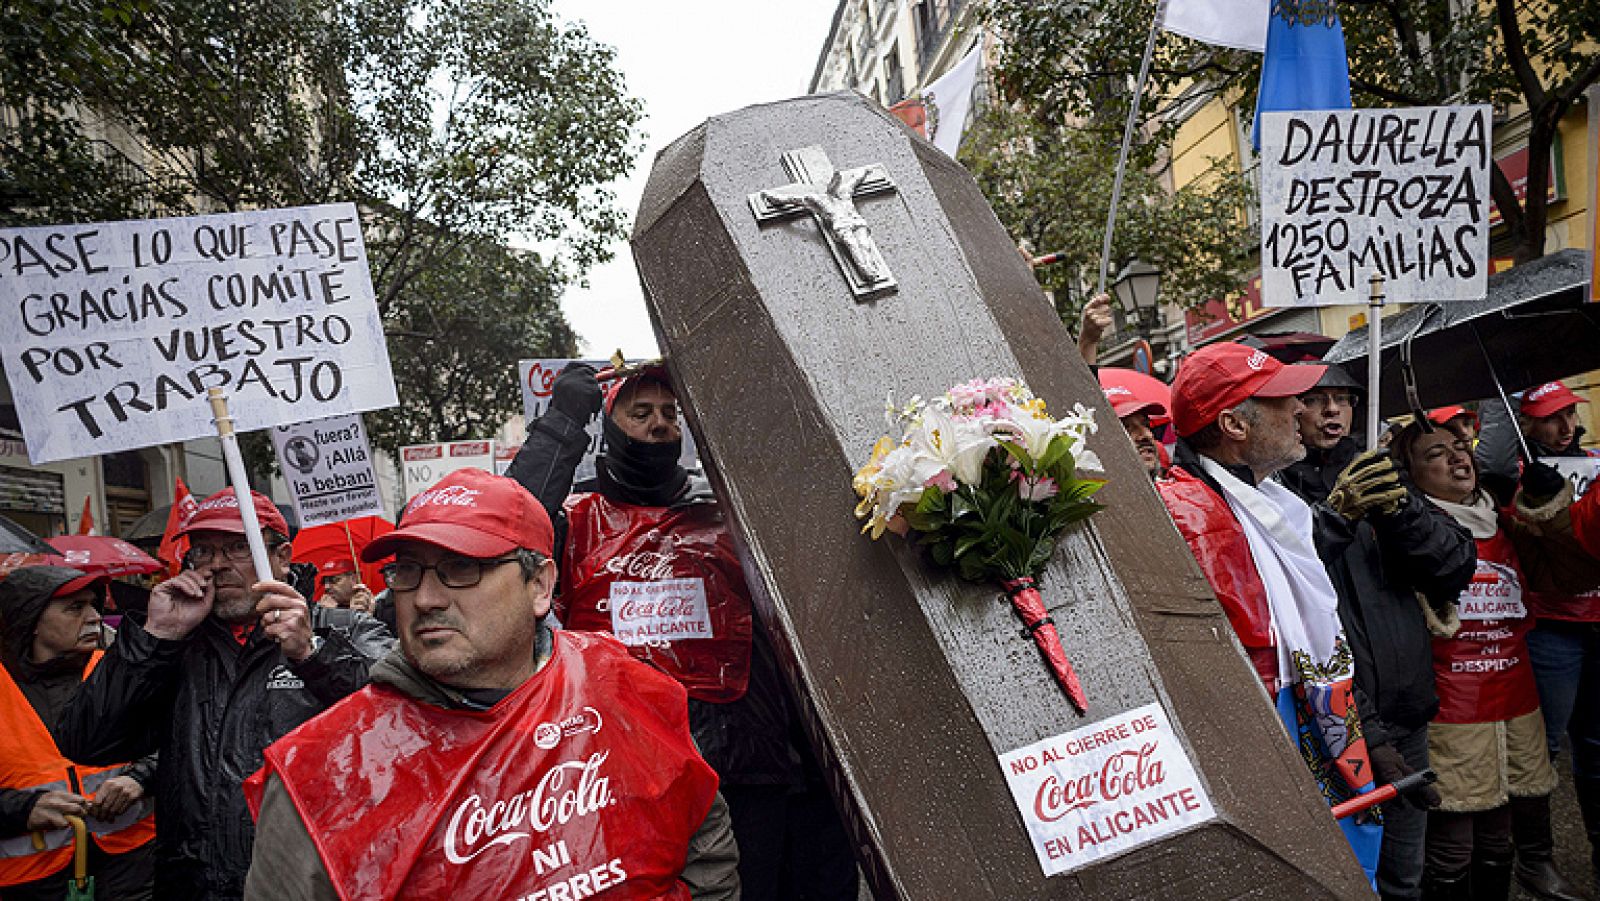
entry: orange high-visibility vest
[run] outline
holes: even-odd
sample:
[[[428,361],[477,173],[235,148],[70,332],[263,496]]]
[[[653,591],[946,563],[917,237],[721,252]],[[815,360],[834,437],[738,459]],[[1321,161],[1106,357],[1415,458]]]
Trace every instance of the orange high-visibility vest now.
[[[76,765],[62,755],[42,720],[4,667],[0,665],[0,789],[41,791],[70,791],[90,798],[126,764],[96,767]],[[0,839],[0,888],[26,883],[57,873],[72,863],[72,830],[68,828],[43,833],[43,850],[36,847],[33,833]],[[126,853],[155,838],[153,802],[147,795],[113,821],[84,818],[98,847],[110,854]],[[98,664],[102,655],[97,651],[92,655],[86,674]]]

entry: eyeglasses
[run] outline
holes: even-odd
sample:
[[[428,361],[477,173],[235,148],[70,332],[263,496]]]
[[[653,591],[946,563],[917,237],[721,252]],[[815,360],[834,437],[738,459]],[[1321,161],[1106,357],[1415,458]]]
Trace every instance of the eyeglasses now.
[[[211,565],[218,554],[232,562],[243,562],[252,559],[248,540],[241,539],[221,547],[215,547],[204,545],[195,545],[184,555],[183,562],[187,568],[194,569]],[[281,544],[267,544],[267,549],[269,553],[279,548]]]
[[[432,570],[441,584],[449,588],[468,588],[479,584],[486,569],[519,560],[517,556],[483,560],[452,555],[430,566],[411,561],[396,561],[383,567],[381,573],[388,588],[398,593],[418,589],[424,572]]]
[[[1354,407],[1356,400],[1356,396],[1350,393],[1319,393],[1306,394],[1301,401],[1308,407],[1319,407],[1337,406]]]

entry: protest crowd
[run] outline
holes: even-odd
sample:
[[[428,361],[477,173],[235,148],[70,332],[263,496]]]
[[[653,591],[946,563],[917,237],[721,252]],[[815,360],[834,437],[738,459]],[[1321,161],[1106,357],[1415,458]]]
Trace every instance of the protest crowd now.
[[[632,226],[632,253],[658,345],[653,359],[584,360],[561,314],[518,373],[525,411],[495,438],[400,448],[407,425],[368,442],[366,414],[427,404],[396,389],[422,357],[389,356],[403,292],[439,292],[474,316],[476,298],[427,267],[491,259],[480,280],[513,283],[529,260],[557,288],[623,227],[597,172],[573,176],[569,209],[514,210],[490,191],[416,206],[505,206],[502,232],[538,218],[592,226],[577,267],[416,218],[400,204],[300,198],[204,215],[1,225],[0,354],[19,448],[35,466],[202,441],[221,450],[197,495],[171,475],[173,506],[141,546],[93,531],[88,498],[75,536],[0,524],[0,901],[385,901],[399,899],[860,901],[865,898],[1378,898],[1384,901],[1582,901],[1600,889],[1600,489],[1600,449],[1583,425],[1600,360],[1600,252],[1491,260],[1491,197],[1514,196],[1494,151],[1503,111],[1486,103],[1368,109],[1354,106],[1336,4],[1263,2],[1256,39],[1208,38],[1227,4],[1164,0],[1157,5],[1117,162],[1098,267],[1080,261],[1070,291],[1041,294],[1069,250],[1038,256],[997,218],[983,168],[957,155],[987,38],[940,57],[949,71],[886,110],[876,92],[826,92],[720,115],[661,150]],[[1166,339],[1164,359],[1130,281],[1147,270],[1113,237],[1135,131],[1157,40],[1163,30],[1242,53],[1269,51],[1269,28],[1284,59],[1334,65],[1343,81],[1263,62],[1252,144],[1258,206],[1247,218],[1260,235],[1248,294],[1259,307],[1367,307],[1343,338],[1243,328]],[[421,50],[437,66],[531,67],[490,39],[507,20],[533,32],[545,6],[487,5],[445,5],[471,39]],[[422,168],[469,171],[466,194],[529,162],[494,121],[492,142]],[[924,50],[955,33],[961,3],[916,2]],[[379,136],[385,181],[407,182],[393,156],[449,141]],[[488,75],[462,102],[510,109],[519,92]],[[416,272],[368,250],[442,239]],[[361,102],[399,64],[378,53],[348,89]],[[454,397],[432,401],[433,415],[487,422]],[[416,450],[422,477],[374,458]],[[102,9],[109,30],[149,4]],[[557,79],[605,81],[575,62]]]

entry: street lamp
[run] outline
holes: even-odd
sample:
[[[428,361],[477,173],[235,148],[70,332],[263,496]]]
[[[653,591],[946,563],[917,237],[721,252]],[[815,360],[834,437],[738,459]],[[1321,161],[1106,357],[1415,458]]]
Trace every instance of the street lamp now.
[[[1112,286],[1112,290],[1120,306],[1137,317],[1141,331],[1149,329],[1153,323],[1154,316],[1158,308],[1158,297],[1161,273],[1157,268],[1136,258],[1129,262],[1117,276]]]

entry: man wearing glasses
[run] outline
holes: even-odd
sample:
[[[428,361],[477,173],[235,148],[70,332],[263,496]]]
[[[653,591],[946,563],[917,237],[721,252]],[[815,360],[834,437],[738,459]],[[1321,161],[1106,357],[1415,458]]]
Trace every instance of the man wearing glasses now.
[[[1298,397],[1305,409],[1297,418],[1301,439],[1306,449],[1305,458],[1285,468],[1278,476],[1282,483],[1309,504],[1315,504],[1327,498],[1339,476],[1361,450],[1352,433],[1356,407],[1362,402],[1363,393],[1358,382],[1337,365],[1327,365],[1325,372],[1312,389]]]
[[[245,896],[252,899],[415,898],[584,898],[616,888],[626,898],[738,898],[737,851],[715,775],[690,740],[684,688],[636,659],[608,635],[550,629],[546,622],[557,577],[551,520],[537,501],[514,480],[470,469],[455,472],[411,500],[398,528],[363,551],[368,562],[395,554],[383,575],[395,602],[400,645],[373,669],[372,684],[267,749],[265,768],[245,786],[259,815],[258,835]]]
[[[227,489],[204,500],[180,532],[191,541],[183,572],[153,589],[145,620],[126,619],[116,642],[63,710],[55,738],[68,758],[88,764],[135,758],[160,751],[156,788],[158,834],[155,896],[230,900],[242,896],[254,830],[240,784],[261,765],[265,746],[367,683],[369,668],[394,642],[380,623],[362,614],[347,615],[336,628],[286,582],[291,556],[287,522],[267,497],[251,492],[272,569],[271,578],[257,581],[234,490]]]

